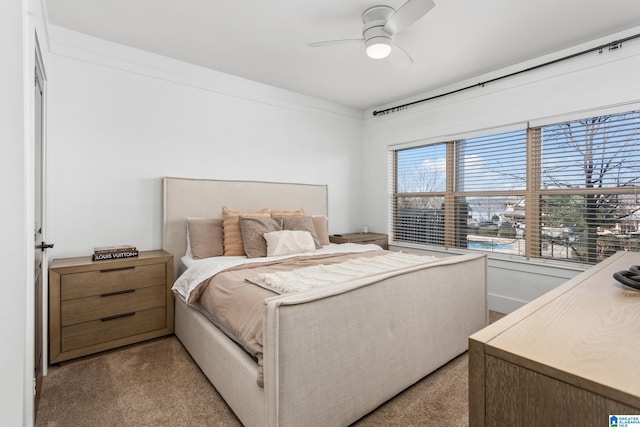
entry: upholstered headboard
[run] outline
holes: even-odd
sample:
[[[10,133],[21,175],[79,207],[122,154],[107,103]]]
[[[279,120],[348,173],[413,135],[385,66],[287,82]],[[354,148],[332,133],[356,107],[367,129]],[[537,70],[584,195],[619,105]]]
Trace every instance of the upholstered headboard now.
[[[243,211],[255,211],[265,208],[284,210],[295,210],[303,207],[307,215],[328,215],[328,204],[327,185],[321,185],[244,181],[234,181],[164,177],[163,182],[163,249],[172,254],[174,258],[174,270],[177,274],[180,270],[180,258],[186,254],[187,218],[222,218],[222,207],[225,205],[233,209]]]

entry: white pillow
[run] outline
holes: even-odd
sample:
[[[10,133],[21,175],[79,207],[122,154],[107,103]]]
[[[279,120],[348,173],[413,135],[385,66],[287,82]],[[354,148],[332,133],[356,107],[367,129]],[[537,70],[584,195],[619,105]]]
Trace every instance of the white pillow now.
[[[267,244],[267,256],[278,256],[314,252],[316,248],[311,233],[307,231],[291,230],[284,230],[265,233],[263,235]]]

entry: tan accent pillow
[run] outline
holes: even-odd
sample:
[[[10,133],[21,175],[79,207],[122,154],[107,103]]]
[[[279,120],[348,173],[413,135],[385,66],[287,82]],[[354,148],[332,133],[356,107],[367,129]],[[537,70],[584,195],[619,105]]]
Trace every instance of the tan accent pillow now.
[[[205,218],[189,218],[187,223],[190,249],[193,259],[199,259],[213,257],[223,255],[223,222],[221,219]]]
[[[277,256],[297,254],[307,253],[311,253],[315,251],[315,246],[310,233],[306,231],[292,230],[283,230],[266,233],[264,235],[267,245],[267,256]]]
[[[296,210],[271,210],[271,216],[274,217],[295,216],[305,216],[305,212],[303,208]]]
[[[225,206],[222,208],[223,212],[223,229],[224,235],[223,239],[224,255],[227,256],[243,256],[245,255],[241,232],[239,219],[241,215],[245,217],[270,217],[270,210],[267,208],[257,212],[244,213]]]
[[[307,216],[284,216],[283,219],[283,230],[289,230],[306,231],[310,233],[313,239],[316,250],[322,247],[316,233],[312,218],[313,217]]]
[[[328,231],[328,218],[322,214],[317,216],[312,216],[312,219],[316,234],[318,238],[320,244],[324,246],[330,244],[329,236]]]
[[[246,255],[250,258],[263,257],[267,257],[267,246],[265,238],[262,236],[266,233],[274,231],[278,231],[282,229],[282,218],[249,217],[241,216],[239,220],[243,244]]]

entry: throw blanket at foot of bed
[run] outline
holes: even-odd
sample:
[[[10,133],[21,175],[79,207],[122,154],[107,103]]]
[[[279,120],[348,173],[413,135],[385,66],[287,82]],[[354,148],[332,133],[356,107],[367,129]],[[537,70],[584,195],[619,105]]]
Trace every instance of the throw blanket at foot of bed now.
[[[246,280],[280,294],[306,291],[318,288],[340,284],[352,280],[389,272],[397,271],[405,268],[424,264],[437,260],[436,257],[421,256],[399,252],[393,252],[369,258],[357,258],[335,264],[311,266],[289,271],[259,274],[255,277]]]

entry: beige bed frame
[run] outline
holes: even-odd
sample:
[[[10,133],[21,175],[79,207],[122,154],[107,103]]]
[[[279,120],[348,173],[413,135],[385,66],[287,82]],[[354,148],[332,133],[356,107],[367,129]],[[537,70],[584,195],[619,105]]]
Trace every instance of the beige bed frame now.
[[[264,389],[256,385],[257,365],[248,355],[197,311],[189,308],[178,295],[175,302],[175,334],[245,426],[340,426],[352,423],[447,362],[467,350],[468,336],[487,325],[486,255],[466,255],[446,258],[423,268],[413,268],[398,274],[379,275],[372,283],[361,280],[348,283],[338,289],[277,296],[265,301],[263,326],[264,336]],[[164,201],[163,248],[173,254],[176,264],[186,251],[186,218],[191,217],[220,217],[223,204],[238,210],[257,210],[266,207],[281,209],[305,209],[308,214],[327,214],[327,187],[318,185],[170,178],[163,178]]]

